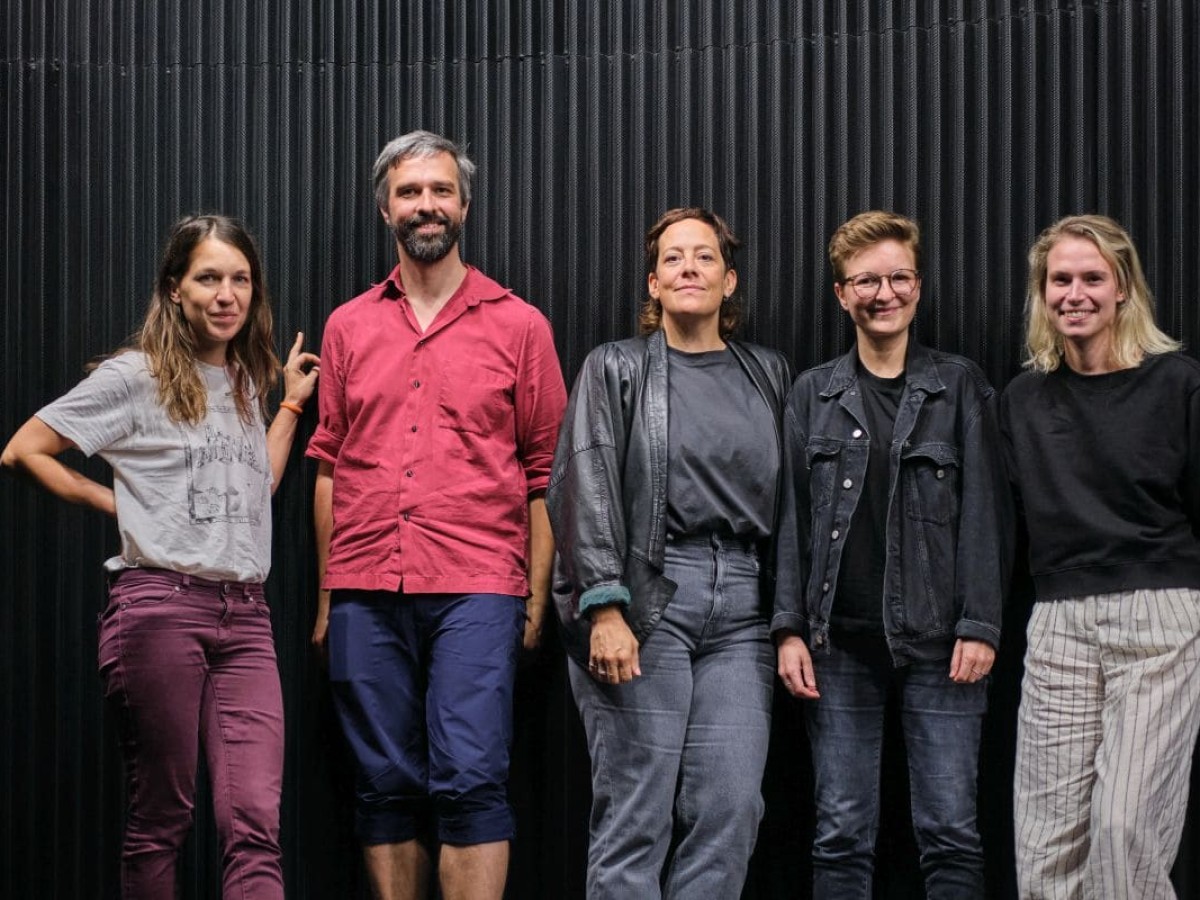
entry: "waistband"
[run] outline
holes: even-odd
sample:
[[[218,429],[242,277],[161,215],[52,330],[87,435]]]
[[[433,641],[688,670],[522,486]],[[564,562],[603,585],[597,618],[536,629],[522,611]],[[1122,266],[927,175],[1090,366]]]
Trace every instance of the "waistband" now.
[[[761,541],[757,538],[715,534],[687,535],[668,534],[666,538],[668,546],[687,549],[696,548],[711,549],[715,551],[740,551],[757,555]]]
[[[264,594],[264,585],[260,582],[247,582],[214,580],[166,569],[150,567],[131,567],[109,574],[109,584],[121,582],[136,582],[140,580],[151,580],[157,583],[166,583],[186,588],[196,589],[219,594],[223,596],[240,596],[250,598],[262,598]]]

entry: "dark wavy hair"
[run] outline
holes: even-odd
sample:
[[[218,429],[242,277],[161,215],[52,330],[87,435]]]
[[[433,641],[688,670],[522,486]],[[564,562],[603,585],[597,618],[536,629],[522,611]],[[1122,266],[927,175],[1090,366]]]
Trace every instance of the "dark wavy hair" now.
[[[741,243],[725,220],[710,210],[700,207],[682,207],[668,210],[650,227],[645,236],[645,263],[647,276],[655,271],[658,263],[660,238],[670,226],[686,220],[697,220],[710,226],[716,235],[722,258],[727,270],[736,271],[735,254]],[[719,334],[722,340],[734,333],[742,322],[742,307],[736,295],[723,299],[719,313]],[[646,335],[662,328],[662,306],[658,299],[648,295],[640,311],[639,318],[640,333]]]

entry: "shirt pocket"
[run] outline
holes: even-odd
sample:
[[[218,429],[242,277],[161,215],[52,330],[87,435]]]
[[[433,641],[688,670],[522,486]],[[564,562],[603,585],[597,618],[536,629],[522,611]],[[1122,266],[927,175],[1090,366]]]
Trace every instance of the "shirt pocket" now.
[[[826,508],[833,499],[843,451],[843,442],[814,437],[805,445],[805,460],[809,475],[809,488],[812,507],[816,510]]]
[[[457,432],[488,437],[499,434],[514,435],[514,380],[512,375],[469,362],[447,363],[443,368],[438,400],[440,426]]]
[[[957,520],[960,488],[960,455],[957,448],[946,444],[929,443],[905,447],[901,455],[901,463],[907,514],[910,519],[940,525],[945,525]]]

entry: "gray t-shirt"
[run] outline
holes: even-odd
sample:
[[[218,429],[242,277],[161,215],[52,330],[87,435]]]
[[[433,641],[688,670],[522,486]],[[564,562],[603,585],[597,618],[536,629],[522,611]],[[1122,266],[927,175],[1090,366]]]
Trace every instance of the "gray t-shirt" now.
[[[780,455],[777,430],[769,407],[729,349],[688,354],[670,347],[668,355],[669,370],[668,457],[669,461],[667,526],[669,534],[696,536],[716,534],[746,538],[766,538],[773,530]]]
[[[38,411],[37,417],[89,455],[98,454],[112,467],[121,553],[104,564],[110,572],[132,567],[157,567],[216,580],[263,582],[269,573],[272,517],[270,503],[272,478],[263,424],[257,415],[250,426],[239,418],[226,369],[197,362],[208,391],[208,416],[197,426],[172,421],[157,400],[157,387],[142,352],[125,352],[106,361],[67,394]]]

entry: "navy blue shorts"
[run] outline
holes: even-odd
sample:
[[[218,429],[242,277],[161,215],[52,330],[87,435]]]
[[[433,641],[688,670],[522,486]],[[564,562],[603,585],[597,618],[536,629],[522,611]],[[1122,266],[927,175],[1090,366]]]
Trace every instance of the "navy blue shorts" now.
[[[406,594],[383,591],[334,590],[328,630],[329,665],[335,706],[358,766],[356,831],[365,845],[397,843],[434,836],[443,843],[465,846],[513,839],[515,821],[506,795],[513,727],[513,688],[526,613],[523,598],[493,594]]]

